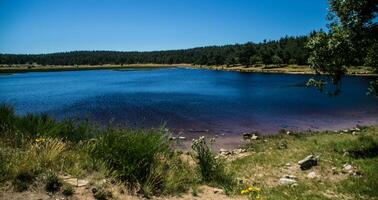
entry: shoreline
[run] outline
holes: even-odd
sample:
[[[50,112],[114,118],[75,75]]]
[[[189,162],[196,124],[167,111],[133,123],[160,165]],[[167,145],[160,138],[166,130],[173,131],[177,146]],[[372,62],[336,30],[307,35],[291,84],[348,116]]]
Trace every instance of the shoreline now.
[[[245,73],[260,73],[283,74],[313,75],[317,74],[312,69],[307,66],[291,65],[280,66],[268,65],[254,66],[250,67],[240,66],[214,66],[196,65],[184,63],[178,64],[159,64],[150,63],[146,64],[138,64],[116,65],[109,64],[101,65],[60,65],[34,66],[22,65],[10,67],[8,66],[0,66],[0,74],[24,73],[27,72],[43,72],[66,71],[96,70],[122,70],[130,68],[164,68],[181,67],[185,67],[193,69],[205,69],[210,70],[225,71]],[[378,73],[374,73],[371,68],[365,67],[351,67],[346,75],[351,76],[371,76],[375,77],[378,76]]]

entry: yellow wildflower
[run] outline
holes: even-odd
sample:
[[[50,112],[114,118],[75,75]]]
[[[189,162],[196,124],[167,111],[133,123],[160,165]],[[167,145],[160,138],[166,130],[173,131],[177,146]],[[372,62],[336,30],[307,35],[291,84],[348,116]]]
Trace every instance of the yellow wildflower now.
[[[41,137],[40,138],[36,138],[35,141],[35,142],[40,143],[45,142],[46,139]]]

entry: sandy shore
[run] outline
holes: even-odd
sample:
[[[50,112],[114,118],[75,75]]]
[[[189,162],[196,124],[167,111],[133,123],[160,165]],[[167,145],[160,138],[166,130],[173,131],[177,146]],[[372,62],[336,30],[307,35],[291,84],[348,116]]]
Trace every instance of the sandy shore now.
[[[0,65],[0,73],[6,74],[9,73],[34,72],[53,71],[66,71],[87,70],[110,69],[115,69],[142,68],[148,68],[181,67],[186,67],[196,69],[207,69],[211,70],[232,71],[248,73],[272,73],[295,74],[316,74],[309,66],[291,65],[278,66],[272,65],[250,66],[249,67],[243,66],[216,66],[196,65],[184,63],[178,64],[160,64],[148,63],[146,64],[138,64],[116,65],[111,64],[99,65],[48,65],[44,66],[40,65],[14,65],[10,66],[4,65]],[[369,76],[378,76],[378,74],[374,72],[372,68],[365,67],[359,66],[361,67],[352,67],[348,69],[348,75]]]

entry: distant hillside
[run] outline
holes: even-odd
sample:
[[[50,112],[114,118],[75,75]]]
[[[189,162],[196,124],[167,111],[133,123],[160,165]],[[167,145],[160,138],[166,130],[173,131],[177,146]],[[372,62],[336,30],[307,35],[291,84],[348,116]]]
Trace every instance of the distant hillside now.
[[[207,65],[228,65],[230,66],[238,64],[246,65],[263,64],[294,64],[303,65],[307,63],[308,53],[305,48],[305,44],[308,38],[307,36],[291,37],[287,36],[278,40],[266,41],[259,43],[251,43],[217,46],[211,46],[179,50],[156,51],[146,52],[99,51],[76,51],[59,53],[41,54],[0,54],[0,64],[29,64],[52,65],[90,65],[113,64],[126,64],[145,63],[168,64],[185,63]]]

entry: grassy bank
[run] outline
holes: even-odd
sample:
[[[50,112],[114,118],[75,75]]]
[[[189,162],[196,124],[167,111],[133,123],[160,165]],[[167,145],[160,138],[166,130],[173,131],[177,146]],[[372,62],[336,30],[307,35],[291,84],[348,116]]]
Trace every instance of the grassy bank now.
[[[86,122],[64,121],[56,121],[45,115],[37,115],[17,116],[9,106],[0,106],[0,198],[12,199],[20,196],[27,199],[39,199],[48,194],[47,198],[106,199],[137,199],[145,197],[160,199],[192,198],[203,199],[351,199],[378,199],[378,127],[359,127],[355,129],[336,132],[324,132],[288,133],[282,129],[278,135],[252,138],[240,149],[220,154],[214,153],[211,149],[211,141],[201,138],[192,142],[192,149],[183,152],[174,148],[174,141],[169,139],[170,135],[165,129],[128,129],[111,126],[100,128]],[[317,164],[306,170],[301,170],[297,162],[310,154],[319,156]],[[280,184],[280,178],[289,177],[294,181],[287,184]]]
[[[224,70],[222,71],[233,71],[249,73],[273,73],[296,74],[314,74],[314,72],[311,68],[307,66],[291,65],[260,65],[247,67],[245,66],[225,66],[227,65],[219,66],[193,65],[192,64],[150,64],[138,64],[116,65],[78,65],[74,66],[66,65],[48,65],[44,66],[40,65],[16,65],[8,66],[6,65],[0,66],[0,73],[11,73],[34,72],[63,71],[95,70],[104,69],[122,70],[132,68],[152,68],[175,67],[189,67],[197,69]],[[352,67],[348,68],[347,75],[373,76],[378,76],[378,75],[373,69],[368,67],[359,66],[357,67]]]

